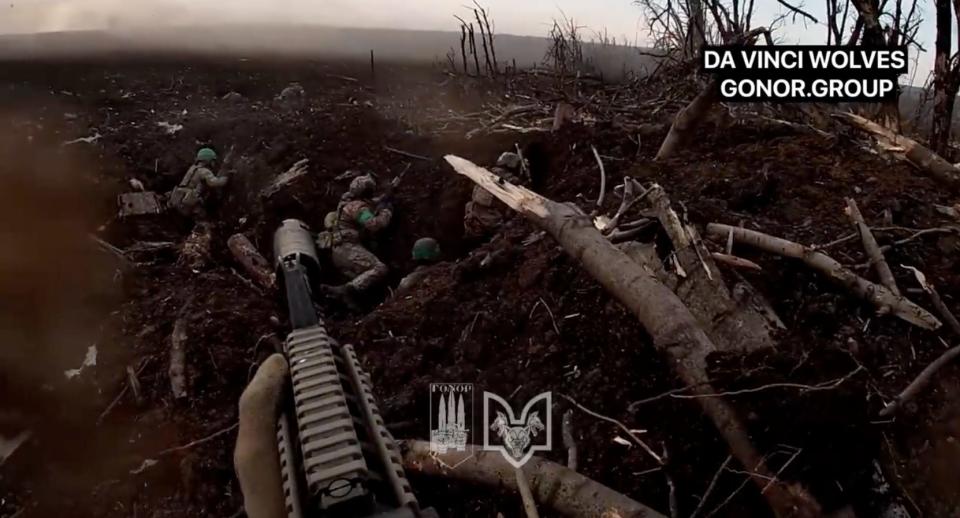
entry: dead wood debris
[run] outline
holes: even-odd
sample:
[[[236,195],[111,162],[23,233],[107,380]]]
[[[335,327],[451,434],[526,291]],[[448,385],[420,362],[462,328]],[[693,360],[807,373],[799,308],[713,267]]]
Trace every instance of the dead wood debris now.
[[[955,346],[947,350],[925,368],[921,372],[911,383],[880,411],[879,416],[886,417],[892,415],[922,392],[932,381],[935,374],[944,367],[960,356],[960,346]],[[923,289],[930,297],[935,307],[947,323],[955,335],[960,336],[960,323],[950,310],[943,302],[939,294],[932,284],[928,282],[925,275],[914,267],[902,266],[906,269],[912,271]]]
[[[712,223],[707,226],[707,234],[723,239],[732,231],[737,242],[772,253],[801,260],[810,267],[824,274],[830,279],[848,289],[854,294],[876,306],[880,312],[890,312],[902,319],[925,329],[936,330],[942,325],[938,319],[927,311],[900,295],[895,294],[885,287],[863,279],[830,257],[809,247],[793,242],[751,230],[720,224]]]
[[[195,440],[183,445],[166,449],[159,452],[154,456],[158,457],[172,453],[189,449],[211,441],[238,428],[239,423],[235,423],[227,427],[202,438]]]
[[[127,366],[127,383],[114,399],[98,417],[96,424],[99,426],[109,414],[120,402],[129,390],[133,389],[138,406],[141,404],[141,397],[137,394],[139,391],[139,381],[137,377],[146,367],[150,362],[152,358],[146,358],[141,364],[137,370],[130,375],[131,368]],[[136,383],[136,387],[133,385]]]
[[[186,350],[188,338],[187,329],[187,317],[192,306],[193,300],[191,296],[184,304],[179,312],[170,337],[171,347],[170,346],[168,375],[170,380],[171,390],[175,399],[181,399],[187,397],[187,387],[188,383],[186,369]]]
[[[527,189],[503,181],[488,171],[462,158],[448,155],[446,159],[456,172],[469,178],[506,204],[552,235],[571,256],[612,295],[634,313],[651,336],[656,348],[669,357],[680,378],[689,385],[696,385],[699,393],[711,393],[706,370],[706,356],[719,349],[703,330],[689,310],[674,293],[651,274],[649,269],[634,261],[608,241],[596,228],[588,216],[574,207],[547,199]],[[758,488],[763,488],[773,475],[751,441],[749,433],[732,406],[722,398],[702,398],[697,401],[711,419],[743,466],[756,466],[751,478]],[[801,515],[818,516],[820,506],[804,488],[780,481],[763,494],[775,514],[786,516],[800,510]]]
[[[501,114],[485,124],[482,127],[471,130],[464,137],[469,140],[478,135],[492,131],[498,126],[519,116],[534,113],[549,113],[549,110],[538,104],[518,106],[506,110]],[[512,126],[508,129],[515,129],[520,128],[519,126]],[[541,128],[545,131],[549,131],[551,128]]]
[[[229,249],[233,256],[237,261],[257,284],[263,288],[270,290],[274,288],[276,284],[276,275],[272,270],[270,264],[259,252],[256,248],[244,234],[235,234],[228,239],[227,244]]]
[[[566,516],[585,518],[594,518],[600,516],[619,516],[639,518],[666,518],[661,514],[649,507],[559,464],[534,456],[521,469],[526,476],[532,494],[536,502]],[[402,445],[404,467],[407,472],[427,476],[444,477],[494,488],[501,488],[515,492],[520,491],[514,469],[499,452],[484,451],[480,448],[469,446],[465,452],[451,450],[444,454],[437,454],[431,451],[429,443],[424,441],[403,441]]]
[[[429,157],[413,153],[398,149],[389,146],[385,146],[382,148],[386,151],[400,155],[409,158],[425,161],[432,161],[433,159]]]
[[[653,449],[642,440],[628,427],[621,422],[612,418],[595,412],[581,405],[575,400],[567,395],[561,394],[561,396],[583,412],[595,418],[608,422],[617,426],[661,466],[665,465],[665,458],[653,451]]]
[[[900,292],[897,286],[892,272],[884,257],[882,252],[874,236],[859,209],[855,201],[851,198],[846,198],[847,208],[846,213],[858,230],[865,249],[868,256],[876,269],[878,275],[882,284],[890,290],[895,295],[899,296]]]
[[[746,269],[754,271],[762,271],[762,267],[752,261],[739,257],[718,252],[714,252],[710,255],[717,261],[733,267]]]
[[[211,262],[212,227],[206,223],[198,223],[194,229],[184,242],[181,248],[180,255],[178,259],[178,265],[186,267],[194,271],[198,271]]]
[[[960,356],[960,346],[956,346],[946,351],[924,369],[908,386],[880,411],[879,415],[882,417],[887,417],[894,414],[905,404],[912,400],[928,386],[936,373],[955,359]]]
[[[703,494],[695,510],[691,513],[690,518],[696,518],[704,507],[704,506],[717,483],[721,475],[732,459],[732,455],[728,455],[724,461],[717,470],[711,480]]]
[[[960,190],[960,170],[929,149],[914,140],[892,131],[874,122],[853,113],[839,113],[834,116],[838,119],[873,135],[882,149],[903,160],[907,161],[926,173],[946,187],[956,191]]]

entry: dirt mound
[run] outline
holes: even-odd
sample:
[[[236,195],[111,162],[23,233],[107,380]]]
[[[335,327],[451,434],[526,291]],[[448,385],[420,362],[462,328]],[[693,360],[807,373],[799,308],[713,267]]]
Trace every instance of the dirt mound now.
[[[212,259],[196,271],[177,265],[172,251],[142,258],[116,280],[96,277],[111,294],[90,300],[72,283],[60,306],[84,309],[85,328],[97,337],[80,343],[25,334],[3,367],[0,431],[31,429],[34,436],[1,467],[0,515],[41,516],[236,516],[242,503],[230,460],[237,400],[252,371],[285,334],[281,303],[245,280],[224,245],[231,234],[244,231],[267,256],[273,231],[282,218],[297,217],[318,229],[347,185],[336,177],[350,169],[374,171],[383,183],[410,168],[396,194],[397,221],[375,251],[392,269],[391,287],[413,266],[408,250],[418,237],[435,236],[444,248],[444,258],[412,292],[376,294],[363,314],[324,302],[321,307],[333,335],[356,346],[376,388],[386,420],[399,437],[428,438],[428,383],[467,382],[520,403],[543,391],[569,395],[588,408],[622,421],[669,454],[668,472],[678,488],[680,515],[690,514],[729,452],[638,322],[553,242],[516,216],[488,243],[462,240],[463,207],[473,187],[439,159],[450,152],[486,165],[518,144],[532,163],[535,189],[557,201],[595,200],[600,177],[590,145],[598,147],[609,180],[605,209],[612,213],[620,202],[612,187],[624,176],[661,184],[692,222],[739,224],[807,244],[826,244],[851,233],[843,197],[855,197],[871,225],[892,229],[878,234],[882,245],[945,222],[932,206],[955,200],[906,166],[868,153],[848,134],[828,137],[748,119],[704,127],[688,151],[666,164],[651,162],[666,126],[640,138],[623,128],[662,122],[677,104],[655,94],[609,123],[585,117],[555,133],[485,133],[466,139],[496,104],[543,95],[550,78],[520,80],[506,89],[443,77],[431,69],[383,65],[372,81],[365,63],[185,60],[20,64],[7,68],[3,108],[20,107],[5,123],[27,140],[16,145],[77,164],[92,215],[65,229],[38,227],[23,233],[94,234],[122,249],[144,240],[181,242],[190,223],[157,217],[138,226],[112,219],[115,198],[135,178],[151,191],[168,192],[186,170],[198,146],[236,154],[234,182],[216,203]],[[739,409],[778,478],[805,484],[830,512],[852,504],[860,516],[876,516],[892,497],[876,494],[876,465],[893,466],[883,474],[930,514],[948,508],[950,472],[917,449],[933,429],[935,453],[949,452],[957,418],[948,403],[955,368],[902,419],[879,421],[875,412],[944,349],[937,336],[879,315],[797,262],[736,247],[736,254],[761,264],[763,272],[742,273],[768,298],[788,329],[773,352],[710,357],[710,379]],[[618,428],[579,412],[574,415],[583,473],[657,509],[667,510],[669,494],[662,468],[639,449],[624,445]],[[955,236],[926,236],[892,248],[887,257],[902,288],[917,285],[900,264],[919,266],[957,311],[960,285]],[[520,507],[475,488],[415,479],[418,498],[449,516],[518,515]],[[736,493],[715,516],[766,516],[766,505],[736,466],[720,475],[707,509]],[[187,321],[189,398],[173,400],[167,374],[169,337],[178,317]],[[48,369],[25,353],[40,343],[79,364],[90,341],[98,344],[97,364],[64,381],[59,363]],[[266,201],[258,193],[278,174],[305,157],[311,170],[290,189]],[[866,263],[858,238],[831,245],[829,253],[846,264]],[[42,262],[31,275],[49,279],[87,265],[71,254],[73,263]],[[307,92],[303,107],[284,107],[274,98],[293,80]],[[139,402],[127,387],[128,365],[142,385]],[[51,372],[55,385],[7,373]],[[23,309],[41,315],[48,300],[27,298]],[[576,107],[583,112],[608,109],[599,102]],[[61,145],[70,139],[95,135],[95,142]],[[598,100],[610,93],[596,84]],[[562,460],[560,447],[547,455]]]

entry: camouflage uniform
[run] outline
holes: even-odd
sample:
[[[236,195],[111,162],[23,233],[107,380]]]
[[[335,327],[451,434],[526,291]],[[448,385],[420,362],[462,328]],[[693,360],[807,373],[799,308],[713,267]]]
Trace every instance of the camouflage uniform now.
[[[499,227],[504,217],[495,197],[480,185],[475,185],[472,192],[471,201],[466,204],[464,218],[464,233],[466,238],[473,239],[487,237]]]
[[[224,176],[216,176],[208,167],[199,163],[192,166],[185,175],[178,186],[170,193],[169,206],[186,216],[202,216],[204,212],[203,207],[204,195],[206,188],[220,189],[227,184],[228,178]]]
[[[481,186],[477,185],[473,189],[471,199],[465,206],[464,225],[465,238],[470,239],[486,238],[494,234],[501,224],[504,218],[504,208],[496,198]],[[501,178],[512,183],[516,183],[520,180],[517,175],[520,169],[520,157],[513,153],[505,153],[498,159],[497,166],[490,171]]]
[[[387,266],[362,244],[363,238],[372,236],[388,226],[392,217],[392,210],[388,208],[375,209],[369,201],[362,199],[357,199],[341,203],[332,231],[321,235],[319,239],[321,248],[329,248],[334,266],[342,273],[351,279],[345,286],[352,291],[357,292],[364,291],[383,281],[389,273]]]

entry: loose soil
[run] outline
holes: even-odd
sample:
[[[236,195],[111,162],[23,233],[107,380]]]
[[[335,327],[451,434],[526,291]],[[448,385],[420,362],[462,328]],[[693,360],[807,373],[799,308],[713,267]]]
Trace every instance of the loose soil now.
[[[396,222],[374,250],[391,268],[390,287],[414,267],[408,253],[417,237],[438,238],[446,257],[411,293],[374,293],[358,313],[325,301],[321,307],[332,335],[355,345],[376,387],[385,418],[400,438],[428,438],[428,383],[466,382],[521,403],[546,390],[555,393],[555,424],[568,406],[559,393],[623,422],[669,456],[667,470],[676,485],[681,516],[692,512],[729,451],[695,401],[674,394],[630,405],[683,387],[636,320],[547,237],[530,242],[534,227],[515,216],[488,242],[463,241],[462,212],[472,186],[440,159],[451,152],[485,165],[519,144],[532,163],[535,190],[558,201],[595,200],[600,180],[590,144],[605,158],[609,191],[625,175],[664,186],[677,208],[698,226],[713,222],[744,225],[806,244],[824,244],[851,233],[843,197],[854,197],[872,226],[889,210],[894,226],[926,228],[949,224],[932,206],[958,200],[905,164],[870,154],[847,132],[828,137],[744,120],[705,128],[676,161],[652,163],[663,132],[638,140],[614,120],[571,124],[554,133],[490,134],[464,138],[480,122],[456,116],[552,95],[550,78],[521,77],[506,85],[452,77],[430,67],[378,63],[373,78],[368,64],[330,61],[146,56],[135,58],[3,64],[0,75],[2,213],[9,229],[0,235],[3,262],[0,370],[0,435],[32,430],[31,438],[0,467],[0,516],[240,516],[242,499],[232,468],[233,431],[186,449],[162,453],[234,425],[238,398],[254,369],[286,333],[282,304],[248,283],[225,247],[228,236],[243,231],[269,257],[272,232],[284,218],[300,218],[317,230],[347,185],[334,178],[350,169],[375,172],[384,183],[410,167],[396,194]],[[936,384],[893,421],[877,418],[877,411],[898,392],[955,337],[921,331],[863,304],[799,263],[737,247],[735,253],[761,264],[764,272],[744,274],[769,300],[787,327],[774,351],[712,356],[710,376],[721,391],[740,391],[778,382],[797,385],[729,395],[779,477],[806,485],[829,512],[852,506],[859,516],[878,516],[892,500],[925,517],[959,515],[960,412],[956,365],[941,371]],[[178,182],[199,147],[210,145],[223,155],[234,146],[236,175],[213,207],[213,258],[200,270],[178,265],[176,251],[138,257],[134,267],[118,268],[114,257],[90,246],[89,233],[123,249],[141,241],[183,241],[192,224],[168,216],[121,221],[116,218],[116,195],[129,191],[132,178],[155,192],[167,192]],[[669,495],[664,475],[650,457],[615,440],[623,432],[583,413],[574,414],[582,472],[666,514]],[[901,264],[919,267],[959,314],[960,272],[957,236],[929,236],[893,249],[887,256],[902,289],[918,286]],[[445,481],[413,479],[416,494],[444,516],[521,516],[516,498]],[[174,401],[167,378],[169,335],[181,311],[189,324],[189,399]],[[760,493],[748,484],[715,513],[717,517],[769,516]],[[266,203],[257,194],[276,175],[306,157],[311,173]],[[721,477],[704,510],[716,509],[745,479],[733,464]],[[848,265],[866,262],[858,238],[830,248],[829,253]],[[630,115],[637,122],[668,123],[675,110],[652,103]],[[303,106],[287,108],[273,99],[294,80],[307,92]],[[636,83],[631,94],[646,100],[660,99],[664,84]],[[125,390],[128,365],[140,374],[141,402]],[[63,372],[79,367],[91,345],[97,346],[96,363],[69,379]],[[419,161],[388,151],[385,145],[431,158]],[[877,469],[895,489],[878,492]],[[878,233],[882,245],[910,233]],[[620,199],[609,193],[604,207],[612,214]],[[564,450],[557,446],[546,456],[562,462]],[[62,143],[99,134],[94,143]],[[172,135],[159,122],[184,125]],[[929,308],[922,293],[909,296]]]

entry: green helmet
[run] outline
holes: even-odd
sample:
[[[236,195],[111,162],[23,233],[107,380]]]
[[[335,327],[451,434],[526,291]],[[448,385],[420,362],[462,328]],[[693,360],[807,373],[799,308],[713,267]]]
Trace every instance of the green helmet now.
[[[196,161],[201,162],[211,162],[217,160],[217,154],[213,149],[209,148],[203,148],[198,151],[196,158]]]
[[[417,240],[414,245],[412,251],[412,258],[417,261],[433,261],[439,258],[441,251],[438,243],[434,238],[426,237]]]

